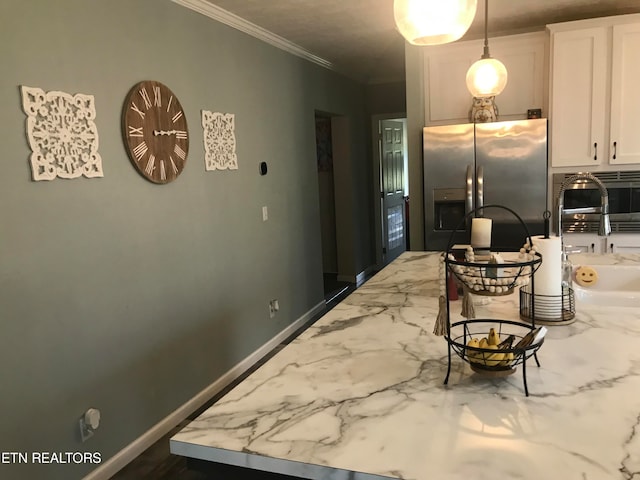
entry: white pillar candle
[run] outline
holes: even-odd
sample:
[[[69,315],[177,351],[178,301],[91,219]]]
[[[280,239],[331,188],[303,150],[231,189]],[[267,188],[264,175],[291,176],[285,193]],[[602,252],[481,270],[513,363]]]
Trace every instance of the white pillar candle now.
[[[471,247],[486,249],[490,248],[491,242],[491,238],[492,220],[487,218],[473,218],[471,228]]]

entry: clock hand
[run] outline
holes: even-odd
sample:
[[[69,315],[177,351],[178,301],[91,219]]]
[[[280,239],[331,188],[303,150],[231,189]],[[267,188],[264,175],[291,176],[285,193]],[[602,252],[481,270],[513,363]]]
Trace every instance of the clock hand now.
[[[154,130],[153,132],[155,136],[171,135],[173,134],[174,135],[179,133],[179,131],[175,130],[163,131],[165,130]]]

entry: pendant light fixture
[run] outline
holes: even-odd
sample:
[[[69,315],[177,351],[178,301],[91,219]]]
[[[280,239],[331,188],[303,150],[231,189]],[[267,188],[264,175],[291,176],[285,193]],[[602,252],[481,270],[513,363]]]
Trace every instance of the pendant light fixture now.
[[[413,45],[437,45],[452,42],[462,37],[469,28],[475,16],[477,5],[477,0],[394,0],[394,17],[397,28],[406,40]]]
[[[467,88],[473,96],[478,98],[495,96],[501,93],[504,89],[507,83],[507,70],[503,63],[496,59],[492,58],[489,53],[488,38],[488,0],[485,0],[485,21],[484,50],[480,60],[476,61],[469,69],[466,76],[466,80]]]

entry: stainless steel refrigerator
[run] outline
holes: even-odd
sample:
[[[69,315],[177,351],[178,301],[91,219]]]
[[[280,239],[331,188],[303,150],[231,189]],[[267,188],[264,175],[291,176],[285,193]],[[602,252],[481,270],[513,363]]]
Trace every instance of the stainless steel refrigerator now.
[[[544,230],[543,214],[547,207],[547,119],[532,119],[515,121],[424,127],[423,132],[423,148],[425,223],[425,250],[445,250],[454,230],[454,243],[466,244],[470,242],[470,220],[458,228],[465,215],[479,207],[496,204],[510,208],[521,217],[532,236],[542,234]],[[487,208],[475,216],[484,216],[493,219],[492,238],[492,248],[512,251],[520,248],[526,239],[526,232],[517,218],[507,210],[495,208]]]

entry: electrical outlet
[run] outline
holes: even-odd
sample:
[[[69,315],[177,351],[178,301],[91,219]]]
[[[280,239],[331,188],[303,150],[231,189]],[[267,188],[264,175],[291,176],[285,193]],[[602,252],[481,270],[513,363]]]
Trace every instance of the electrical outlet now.
[[[267,221],[268,219],[268,210],[267,206],[263,206],[262,209],[262,215],[263,221]]]
[[[82,442],[85,442],[94,435],[95,431],[100,425],[101,414],[99,410],[94,408],[89,408],[83,415],[79,420],[79,425],[80,435]]]

